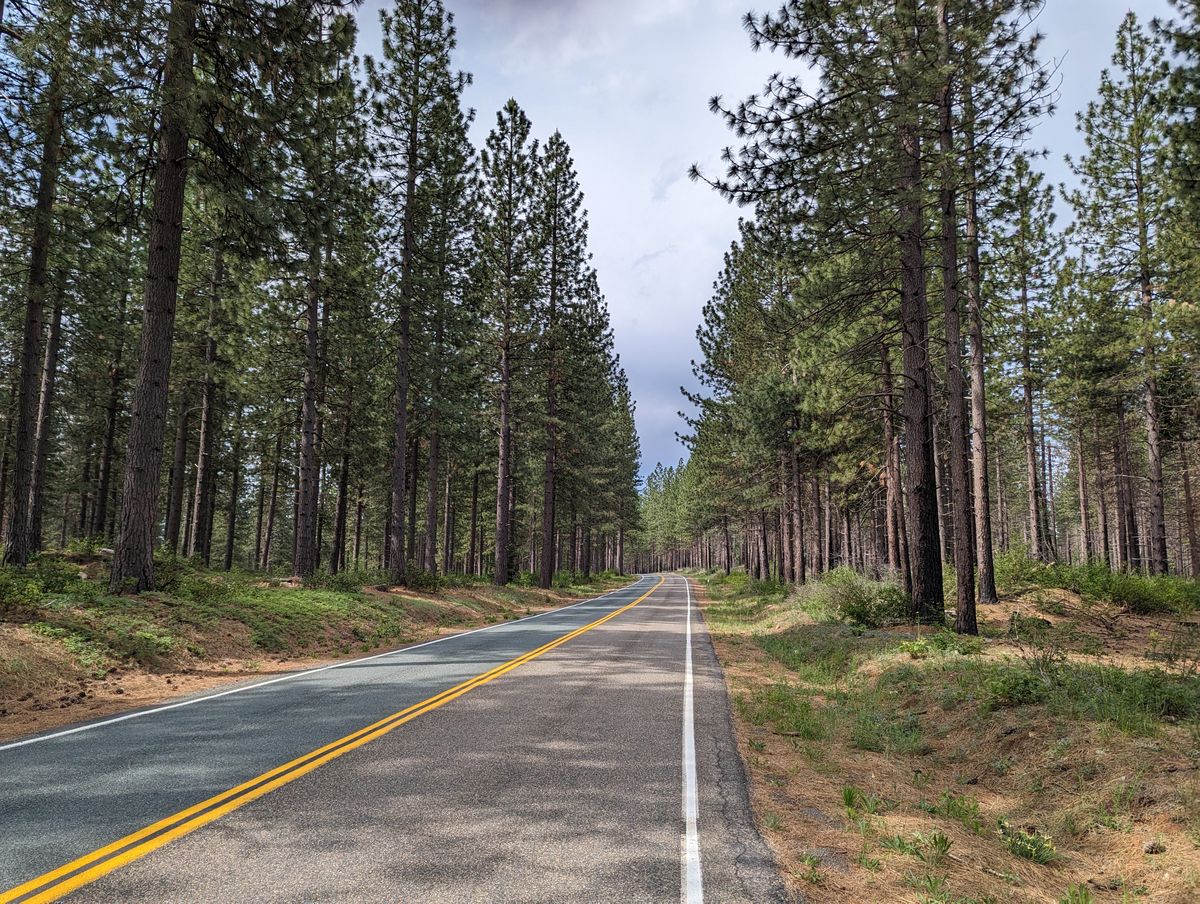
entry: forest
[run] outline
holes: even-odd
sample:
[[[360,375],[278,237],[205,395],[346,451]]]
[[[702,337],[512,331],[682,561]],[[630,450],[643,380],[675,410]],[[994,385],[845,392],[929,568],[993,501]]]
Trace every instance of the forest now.
[[[894,574],[910,600],[907,616],[938,624],[951,609],[958,632],[976,633],[976,605],[996,603],[995,557],[1012,555],[1134,574],[1200,577],[1200,308],[1197,304],[1197,104],[1200,88],[1200,9],[1179,2],[1180,22],[1143,21],[1131,10],[1121,23],[1093,101],[1074,115],[1086,152],[1068,159],[1073,185],[1051,185],[1040,169],[1054,151],[1031,142],[1031,127],[1054,110],[1059,86],[1056,62],[1043,56],[1034,0],[900,3],[788,3],[777,13],[745,17],[752,45],[794,61],[751,98],[710,103],[736,137],[720,173],[693,168],[692,176],[744,207],[745,215],[703,312],[688,428],[689,460],[653,470],[645,486],[639,568],[744,568],[756,579],[795,583],[844,567],[878,578]]]
[[[21,569],[47,551],[112,558],[108,583],[113,593],[151,591],[165,560],[191,560],[198,567],[310,577],[348,571],[405,586],[456,573],[551,586],[557,572],[623,571],[627,536],[638,524],[639,451],[630,392],[613,344],[607,307],[589,252],[587,214],[570,148],[563,134],[539,134],[515,99],[504,104],[480,148],[468,136],[476,114],[462,103],[471,76],[454,68],[455,22],[440,0],[400,0],[381,13],[382,51],[371,57],[356,52],[356,4],[339,0],[168,0],[0,0],[0,362],[0,518],[6,566]]]

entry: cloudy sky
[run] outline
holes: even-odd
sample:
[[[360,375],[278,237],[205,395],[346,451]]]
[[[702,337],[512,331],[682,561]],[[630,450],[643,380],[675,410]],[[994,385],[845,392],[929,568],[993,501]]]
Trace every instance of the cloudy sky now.
[[[690,366],[697,353],[695,330],[726,248],[735,236],[739,210],[685,176],[691,162],[716,173],[719,153],[732,137],[707,105],[713,94],[736,100],[756,90],[772,72],[796,64],[766,52],[753,53],[739,23],[746,10],[774,8],[775,0],[754,6],[747,0],[446,0],[459,28],[458,67],[475,75],[465,101],[478,111],[474,137],[478,146],[494,123],[495,111],[510,97],[516,97],[543,138],[558,128],[572,147],[589,211],[591,245],[602,288],[608,298],[618,349],[637,403],[644,473],[658,461],[672,462],[687,454],[675,435],[683,427],[677,412],[685,405],[679,387],[695,385]],[[1054,183],[1069,179],[1062,155],[1080,151],[1074,115],[1094,94],[1100,70],[1108,64],[1116,27],[1131,5],[1129,0],[1048,0],[1037,25],[1045,35],[1043,58],[1059,62],[1059,111],[1039,124],[1033,143],[1051,152],[1043,165]],[[366,0],[360,13],[362,53],[377,52],[379,0]],[[1167,0],[1137,0],[1133,5],[1143,19],[1171,14]]]

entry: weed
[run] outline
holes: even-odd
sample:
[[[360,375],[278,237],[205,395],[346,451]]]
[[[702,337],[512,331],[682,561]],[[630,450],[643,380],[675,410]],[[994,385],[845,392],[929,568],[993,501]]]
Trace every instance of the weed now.
[[[770,830],[778,831],[783,828],[783,823],[781,818],[775,813],[766,813],[763,818],[763,823],[764,827]]]
[[[869,856],[865,847],[854,857],[854,862],[858,865],[867,870],[873,872],[879,871],[882,867],[881,861],[877,858]]]
[[[921,833],[915,833],[913,839],[917,857],[928,866],[934,867],[941,863],[948,855],[952,842],[946,835],[939,830],[927,836]]]
[[[1006,820],[1000,819],[998,825],[997,833],[1002,843],[1015,855],[1042,865],[1048,864],[1058,858],[1051,838],[1034,827],[1014,828]]]
[[[1050,694],[1048,685],[1027,669],[1006,666],[998,668],[994,675],[986,682],[987,702],[992,708],[1013,707],[1044,703]]]
[[[820,871],[821,860],[813,854],[805,854],[801,855],[801,861],[805,866],[807,870],[800,874],[800,878],[809,883],[815,885],[821,885],[823,881],[823,876]]]
[[[883,839],[879,844],[883,848],[898,853],[915,856],[917,855],[917,848],[902,836],[898,834]]]
[[[804,586],[797,598],[799,604],[818,621],[834,621],[869,627],[878,627],[907,621],[910,601],[899,585],[891,581],[874,581],[848,568],[837,568],[827,574],[818,582]]]
[[[890,808],[888,802],[879,797],[865,793],[853,786],[844,786],[842,794],[843,802],[848,818],[853,819],[861,815],[876,815]]]
[[[959,822],[970,831],[976,834],[983,834],[983,823],[978,802],[968,794],[957,795],[947,790],[943,791],[937,802],[929,802],[922,799],[916,806],[920,809],[933,815],[945,816]]]
[[[1094,898],[1084,884],[1072,884],[1068,889],[1066,895],[1060,900],[1060,904],[1093,904]]]

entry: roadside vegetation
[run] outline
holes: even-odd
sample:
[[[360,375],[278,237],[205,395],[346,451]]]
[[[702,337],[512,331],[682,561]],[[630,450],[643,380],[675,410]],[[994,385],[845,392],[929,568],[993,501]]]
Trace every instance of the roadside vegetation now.
[[[976,637],[908,621],[906,599],[896,584],[841,569],[801,588],[751,579],[744,573],[698,572],[705,593],[705,615],[730,686],[759,822],[778,851],[785,875],[806,901],[1019,902],[1194,901],[1200,891],[1200,586],[1188,579],[1115,574],[1096,567],[1048,566],[1010,554],[998,558],[999,603],[980,607],[980,633]]]
[[[356,655],[428,639],[445,632],[497,623],[619,587],[631,579],[610,573],[557,576],[551,590],[537,589],[532,575],[525,575],[504,588],[484,578],[459,574],[424,576],[419,586],[395,587],[383,572],[350,571],[331,576],[320,572],[305,580],[240,571],[217,572],[184,560],[165,557],[158,562],[159,589],[136,596],[110,594],[105,564],[91,554],[44,555],[24,569],[0,568],[0,737],[9,737],[155,700],[239,676],[255,676],[302,666],[304,662]]]

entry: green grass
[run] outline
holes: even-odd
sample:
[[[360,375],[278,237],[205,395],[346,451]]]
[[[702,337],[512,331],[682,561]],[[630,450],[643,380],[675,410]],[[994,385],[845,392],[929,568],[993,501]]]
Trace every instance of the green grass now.
[[[804,680],[819,684],[835,684],[853,672],[858,665],[873,654],[894,646],[895,639],[888,636],[868,636],[841,625],[801,625],[783,632],[756,635],[754,641],[765,651]]]
[[[744,716],[751,724],[770,727],[778,734],[814,741],[828,739],[831,727],[829,714],[814,706],[805,691],[779,683],[739,701],[739,707]]]

